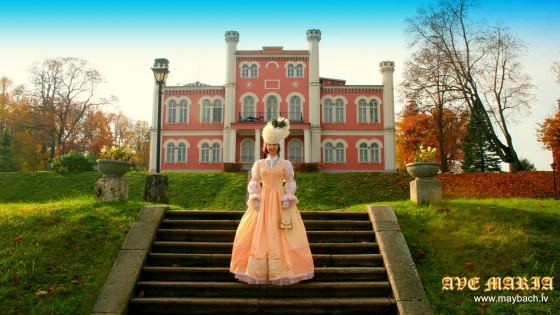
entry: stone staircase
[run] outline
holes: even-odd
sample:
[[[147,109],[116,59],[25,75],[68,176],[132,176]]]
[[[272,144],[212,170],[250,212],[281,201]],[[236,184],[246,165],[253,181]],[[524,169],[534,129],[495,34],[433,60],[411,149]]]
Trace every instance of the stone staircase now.
[[[300,212],[306,227],[315,266],[315,277],[311,280],[288,286],[262,285],[248,285],[237,281],[229,271],[233,239],[243,212],[233,211],[206,211],[166,210],[141,272],[135,288],[134,297],[129,301],[128,314],[329,314],[397,314],[397,308],[383,260],[368,213],[336,212]]]

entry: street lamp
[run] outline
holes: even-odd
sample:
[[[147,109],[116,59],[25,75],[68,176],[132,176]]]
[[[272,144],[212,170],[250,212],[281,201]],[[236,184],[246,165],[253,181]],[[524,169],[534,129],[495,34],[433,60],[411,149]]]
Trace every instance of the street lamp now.
[[[158,85],[158,102],[157,131],[156,154],[156,173],[160,173],[160,165],[161,143],[161,114],[162,110],[161,107],[162,91],[162,87],[165,83],[167,79],[169,72],[168,67],[169,61],[164,58],[155,59],[154,65],[152,69],[155,79],[155,80]]]
[[[557,200],[557,192],[556,185],[555,172],[556,168],[558,165],[554,162],[551,164],[550,165],[553,171],[553,176],[554,192],[554,199]]]

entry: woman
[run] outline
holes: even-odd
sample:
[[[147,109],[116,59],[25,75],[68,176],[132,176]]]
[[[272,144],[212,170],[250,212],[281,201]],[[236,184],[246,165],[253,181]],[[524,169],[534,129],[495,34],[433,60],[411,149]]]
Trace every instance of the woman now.
[[[263,137],[264,141],[263,152],[268,155],[266,159],[255,162],[252,168],[252,178],[248,186],[249,195],[248,208],[239,224],[234,241],[230,270],[238,280],[251,284],[266,284],[287,285],[313,278],[314,274],[314,266],[305,228],[299,212],[296,206],[299,200],[295,197],[296,185],[292,165],[289,161],[280,159],[278,155],[280,151],[279,142],[289,135],[289,120],[280,117],[267,123],[263,131]]]

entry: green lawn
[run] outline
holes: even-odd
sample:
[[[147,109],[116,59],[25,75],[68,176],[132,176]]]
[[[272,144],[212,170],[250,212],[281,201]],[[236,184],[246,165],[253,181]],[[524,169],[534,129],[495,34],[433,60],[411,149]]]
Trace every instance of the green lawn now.
[[[409,201],[390,201],[404,199],[409,178],[394,174],[389,177],[374,174],[367,178],[367,183],[360,183],[358,174],[337,174],[328,181],[319,174],[296,174],[301,210],[325,210],[364,211],[366,204],[390,204],[394,208],[431,303],[436,314],[530,314],[560,314],[559,291],[484,291],[484,283],[491,277],[554,277],[556,281],[560,244],[560,209],[558,201],[530,199],[449,200],[437,205],[418,206]],[[91,173],[0,173],[0,279],[0,314],[89,314],[125,237],[141,207],[145,173],[135,172],[126,175],[130,181],[129,202],[100,203],[93,201],[93,185],[100,175]],[[170,200],[175,209],[221,209],[242,210],[244,201],[246,173],[171,173],[170,178]],[[538,295],[542,293],[549,297],[548,303],[476,303],[472,298],[476,295],[489,296]],[[442,279],[447,276],[480,277],[480,290],[442,291]]]

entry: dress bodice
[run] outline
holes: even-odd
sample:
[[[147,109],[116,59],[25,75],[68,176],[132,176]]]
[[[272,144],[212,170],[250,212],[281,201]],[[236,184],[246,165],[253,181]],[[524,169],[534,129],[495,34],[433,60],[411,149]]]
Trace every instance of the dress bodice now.
[[[283,160],[274,167],[266,167],[264,161],[260,164],[260,174],[262,183],[264,188],[269,190],[280,187],[283,187],[283,183],[285,179],[285,171],[284,167],[285,163],[285,160]]]

